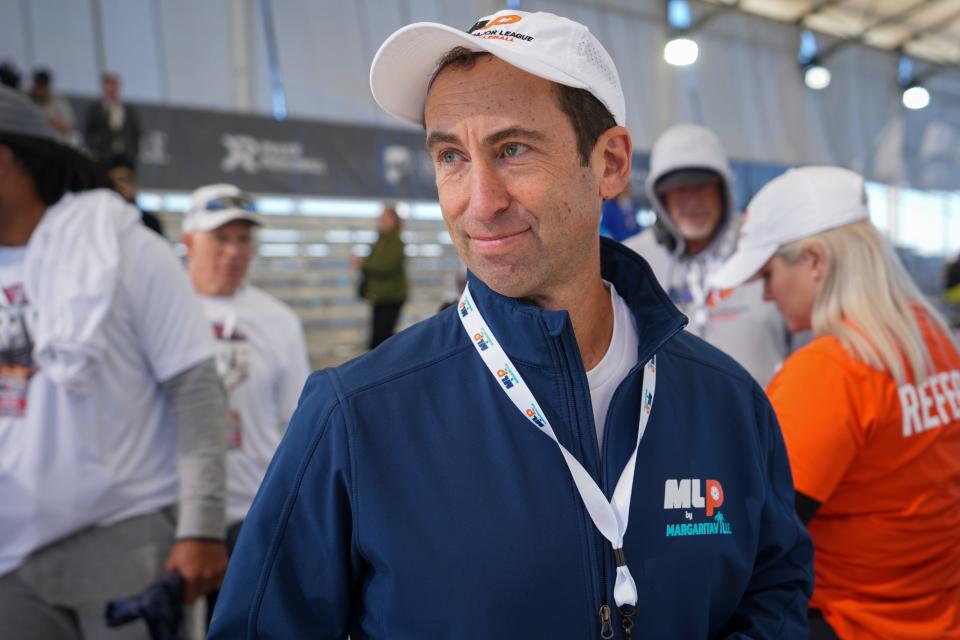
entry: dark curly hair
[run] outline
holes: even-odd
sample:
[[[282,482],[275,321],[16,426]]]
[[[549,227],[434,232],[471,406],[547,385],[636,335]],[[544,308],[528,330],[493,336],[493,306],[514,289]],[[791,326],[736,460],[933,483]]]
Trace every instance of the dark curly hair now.
[[[39,197],[48,207],[60,200],[66,192],[78,192],[101,188],[110,188],[110,181],[104,169],[93,160],[76,149],[49,139],[5,133],[0,133],[0,145],[9,147],[16,161],[32,180]]]

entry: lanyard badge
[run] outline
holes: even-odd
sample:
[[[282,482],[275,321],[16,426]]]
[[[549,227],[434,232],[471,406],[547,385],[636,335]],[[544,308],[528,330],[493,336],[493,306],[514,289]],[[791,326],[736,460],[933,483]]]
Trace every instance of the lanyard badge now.
[[[652,357],[645,365],[642,390],[643,402],[640,414],[636,445],[618,480],[612,500],[608,501],[602,491],[576,458],[563,447],[528,386],[496,339],[495,335],[480,313],[467,285],[459,301],[458,312],[462,324],[477,352],[501,389],[531,424],[554,441],[560,450],[584,504],[595,526],[611,544],[617,565],[614,597],[618,607],[635,607],[638,596],[635,582],[629,570],[623,551],[623,538],[627,529],[636,463],[637,449],[642,438],[652,409],[656,382],[656,356]]]

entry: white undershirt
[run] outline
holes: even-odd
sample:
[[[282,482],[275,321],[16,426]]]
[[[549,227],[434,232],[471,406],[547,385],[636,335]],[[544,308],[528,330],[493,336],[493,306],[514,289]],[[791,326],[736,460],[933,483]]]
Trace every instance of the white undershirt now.
[[[629,372],[638,362],[638,332],[635,319],[626,303],[611,283],[604,281],[610,292],[613,315],[613,330],[610,344],[602,360],[587,373],[598,440],[602,447],[605,421],[614,392]]]

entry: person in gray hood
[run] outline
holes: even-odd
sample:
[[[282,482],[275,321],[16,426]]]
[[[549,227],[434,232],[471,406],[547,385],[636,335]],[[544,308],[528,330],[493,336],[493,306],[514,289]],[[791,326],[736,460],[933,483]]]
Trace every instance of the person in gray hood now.
[[[657,223],[624,243],[648,261],[660,283],[669,293],[673,301],[691,319],[687,328],[737,360],[764,388],[790,350],[790,335],[774,306],[762,301],[762,285],[756,282],[731,291],[710,290],[706,283],[707,278],[735,249],[742,217],[735,207],[732,172],[720,141],[712,131],[696,125],[680,124],[665,131],[655,143],[651,156],[651,169],[646,181],[646,193],[657,214]]]

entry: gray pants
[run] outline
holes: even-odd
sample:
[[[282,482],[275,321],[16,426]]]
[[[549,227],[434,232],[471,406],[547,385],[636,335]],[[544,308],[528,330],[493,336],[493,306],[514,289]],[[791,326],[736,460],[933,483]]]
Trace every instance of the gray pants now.
[[[117,629],[107,629],[104,619],[106,601],[136,594],[163,575],[163,567],[174,539],[174,521],[171,512],[164,511],[131,518],[108,527],[86,529],[38,550],[17,570],[0,577],[0,627],[3,637],[17,640],[149,640],[148,628],[141,620]]]

